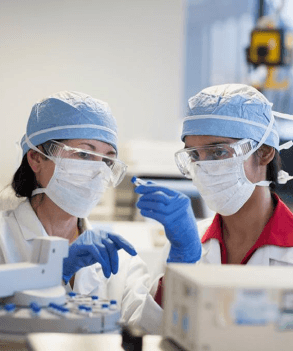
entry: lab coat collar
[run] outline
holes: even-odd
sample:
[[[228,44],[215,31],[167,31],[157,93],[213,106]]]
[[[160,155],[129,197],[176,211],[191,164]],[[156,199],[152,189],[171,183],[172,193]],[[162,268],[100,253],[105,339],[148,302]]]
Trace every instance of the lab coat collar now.
[[[219,264],[221,264],[221,248],[218,240],[214,239],[211,239],[202,245],[202,255],[200,261],[200,263]]]
[[[23,202],[14,210],[15,216],[17,220],[18,223],[21,223],[21,231],[25,240],[31,240],[37,237],[46,236],[48,236],[42,224],[35,213],[28,199],[27,200]]]
[[[269,246],[269,250],[268,257],[269,260],[268,265],[275,265],[279,266],[288,265],[293,266],[293,248],[288,248],[284,250],[284,248],[279,248],[281,247],[276,248],[275,246]]]
[[[213,228],[215,228],[214,221],[218,221],[215,217],[211,217],[200,221],[198,223],[198,227],[199,235],[203,244],[202,249],[201,262],[208,263],[218,264],[221,263],[221,256],[219,241],[213,238],[210,240],[205,240],[206,234],[207,236],[209,231],[213,231]],[[211,233],[211,237],[216,234],[215,232]]]
[[[48,235],[40,220],[39,220],[30,203],[28,199],[27,199],[18,206],[14,211],[17,222],[22,224],[21,227],[21,231],[25,240],[31,240],[37,237],[48,236]],[[81,232],[91,229],[91,225],[87,219],[79,219],[80,227]]]

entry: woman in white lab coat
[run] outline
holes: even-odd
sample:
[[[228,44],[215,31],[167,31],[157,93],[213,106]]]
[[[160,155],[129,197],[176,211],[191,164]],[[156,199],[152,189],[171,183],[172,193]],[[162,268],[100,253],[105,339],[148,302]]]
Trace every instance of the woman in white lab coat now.
[[[0,226],[0,263],[31,262],[33,239],[38,237],[57,236],[68,239],[70,244],[68,258],[64,259],[63,277],[66,288],[82,294],[97,295],[103,299],[116,299],[121,312],[123,321],[139,326],[149,333],[157,333],[162,311],[152,297],[156,288],[156,282],[151,282],[145,263],[137,255],[131,244],[119,236],[92,228],[86,218],[99,201],[108,185],[117,186],[125,174],[126,166],[117,159],[117,124],[107,104],[82,93],[64,91],[51,96],[34,105],[27,125],[27,130],[21,142],[23,157],[21,165],[14,175],[12,186],[17,196],[23,199],[16,209],[2,212]]]
[[[183,122],[182,140],[186,147],[175,154],[176,162],[182,174],[191,179],[209,208],[215,212],[215,217],[198,222],[198,229],[202,244],[202,253],[199,263],[222,264],[275,265],[293,265],[293,216],[290,210],[272,190],[274,185],[279,182],[285,183],[291,177],[280,169],[281,165],[279,151],[289,145],[279,146],[279,139],[271,103],[258,91],[252,87],[240,84],[228,84],[207,88],[189,99],[187,115]],[[177,199],[167,194],[168,190],[153,185],[140,185],[135,191],[142,195],[138,203],[143,215],[161,221],[162,207],[158,207],[164,197],[169,199],[169,203],[176,203]],[[181,236],[186,236],[182,230]],[[169,205],[166,205],[166,214]]]

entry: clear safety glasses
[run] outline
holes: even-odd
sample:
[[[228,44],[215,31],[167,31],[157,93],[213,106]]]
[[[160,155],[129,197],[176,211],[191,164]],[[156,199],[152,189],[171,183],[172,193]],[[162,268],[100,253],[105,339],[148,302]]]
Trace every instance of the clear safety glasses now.
[[[72,159],[84,161],[101,161],[105,163],[109,167],[112,172],[111,182],[115,188],[123,179],[125,175],[127,170],[127,166],[121,161],[117,159],[107,156],[103,154],[91,151],[78,148],[74,148],[59,142],[55,141],[51,141],[44,144],[42,144],[47,154],[52,157],[59,159]]]
[[[195,162],[204,161],[223,160],[240,156],[244,156],[256,146],[258,142],[248,139],[243,139],[239,141],[232,144],[221,144],[209,145],[201,147],[193,147],[180,150],[175,153],[175,161],[179,169],[184,176],[188,178],[191,178],[189,170],[190,170],[190,165]]]

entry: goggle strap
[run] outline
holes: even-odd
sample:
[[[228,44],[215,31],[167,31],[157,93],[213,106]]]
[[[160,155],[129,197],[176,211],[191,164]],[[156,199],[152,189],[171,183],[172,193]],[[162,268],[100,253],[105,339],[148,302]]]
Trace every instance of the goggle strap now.
[[[276,111],[272,111],[273,115],[280,118],[291,120],[293,120],[293,115],[282,113]]]
[[[35,151],[41,154],[47,158],[53,160],[51,157],[42,152],[42,151],[32,144],[28,137],[26,135],[26,140],[25,140],[28,146]]]
[[[257,148],[252,149],[249,153],[245,155],[245,159],[249,158],[250,156],[262,146],[271,132],[273,127],[274,121],[275,121],[273,113],[271,113],[271,118],[266,130],[261,139],[256,147]]]
[[[286,172],[284,170],[280,170],[282,171],[279,171],[278,176],[278,183],[281,184],[286,184],[287,182],[288,181],[293,179],[293,176],[291,176]]]
[[[279,146],[279,149],[280,151],[284,149],[288,149],[292,147],[293,145],[293,140],[292,142],[291,140]]]

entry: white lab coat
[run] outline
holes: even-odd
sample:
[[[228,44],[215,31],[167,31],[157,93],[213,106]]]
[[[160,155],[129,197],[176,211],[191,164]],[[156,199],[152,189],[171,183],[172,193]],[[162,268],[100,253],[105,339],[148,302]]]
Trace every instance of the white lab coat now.
[[[157,281],[151,282],[147,269],[146,264],[137,256],[132,257],[123,250],[119,250],[119,270],[117,274],[112,276],[108,279],[104,277],[100,263],[80,269],[76,274],[73,290],[78,293],[85,294],[97,295],[101,298],[110,299],[116,299],[118,304],[121,309],[122,320],[132,325],[139,326],[149,333],[158,334],[162,317],[162,310],[153,299],[157,286]],[[17,209],[1,212],[0,220],[0,263],[12,263],[30,261],[32,256],[33,240],[34,238],[48,235],[31,206],[28,199],[18,205]],[[83,223],[83,229],[89,229],[89,223],[85,220]],[[68,283],[65,289],[70,290],[70,286]]]

